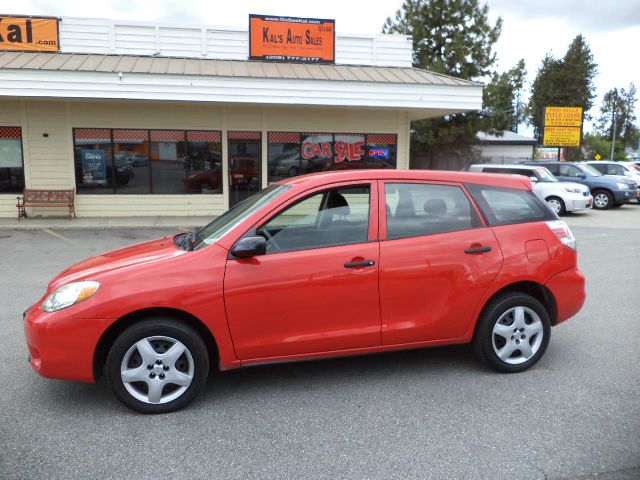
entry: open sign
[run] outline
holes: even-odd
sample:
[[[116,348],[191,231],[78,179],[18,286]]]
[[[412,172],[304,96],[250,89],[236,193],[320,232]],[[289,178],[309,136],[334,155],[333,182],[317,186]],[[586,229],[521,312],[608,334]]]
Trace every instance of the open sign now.
[[[370,158],[379,158],[388,159],[389,157],[389,149],[387,148],[370,148],[368,154]]]

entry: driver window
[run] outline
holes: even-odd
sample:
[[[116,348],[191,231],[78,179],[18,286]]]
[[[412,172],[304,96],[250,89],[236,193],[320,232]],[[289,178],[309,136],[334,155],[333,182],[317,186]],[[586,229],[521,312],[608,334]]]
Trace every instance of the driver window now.
[[[282,252],[367,242],[370,202],[370,187],[366,185],[325,190],[305,198],[289,207],[269,220],[257,230],[258,234],[264,236],[267,241],[267,254]]]

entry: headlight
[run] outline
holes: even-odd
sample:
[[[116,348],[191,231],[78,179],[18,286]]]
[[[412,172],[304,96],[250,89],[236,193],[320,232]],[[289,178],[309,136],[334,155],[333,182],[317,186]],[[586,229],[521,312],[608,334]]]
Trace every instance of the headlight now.
[[[581,189],[578,187],[572,187],[566,186],[565,185],[564,190],[571,193],[582,193],[582,189]]]
[[[51,293],[43,303],[40,308],[46,312],[53,312],[70,306],[83,301],[95,294],[99,287],[99,283],[94,281],[84,281],[66,284]]]
[[[622,183],[616,183],[617,188],[623,190],[631,190],[635,189],[635,187],[628,184]]]

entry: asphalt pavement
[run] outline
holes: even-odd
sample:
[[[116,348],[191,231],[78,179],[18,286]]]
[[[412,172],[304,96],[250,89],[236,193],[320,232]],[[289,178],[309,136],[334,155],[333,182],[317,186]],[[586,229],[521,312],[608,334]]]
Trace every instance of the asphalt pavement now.
[[[103,251],[176,232],[175,228],[38,228],[26,230],[0,229],[0,479],[324,479],[552,479],[567,478],[620,480],[640,478],[640,207],[628,205],[608,212],[591,211],[566,217],[579,241],[579,265],[587,277],[588,299],[581,313],[552,330],[550,347],[541,361],[529,371],[511,375],[495,373],[477,362],[464,346],[420,350],[323,361],[259,367],[213,374],[203,394],[184,410],[167,415],[143,416],[128,410],[113,399],[104,382],[89,384],[43,379],[29,369],[20,313],[43,294],[49,278],[74,262]]]

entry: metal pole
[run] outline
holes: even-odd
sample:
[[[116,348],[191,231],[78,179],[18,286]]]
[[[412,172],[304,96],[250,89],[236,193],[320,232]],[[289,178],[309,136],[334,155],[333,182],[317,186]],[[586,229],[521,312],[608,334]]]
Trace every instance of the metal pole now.
[[[613,125],[613,131],[612,142],[610,160],[614,162],[615,137],[616,139],[616,114],[615,105],[612,113]]]

